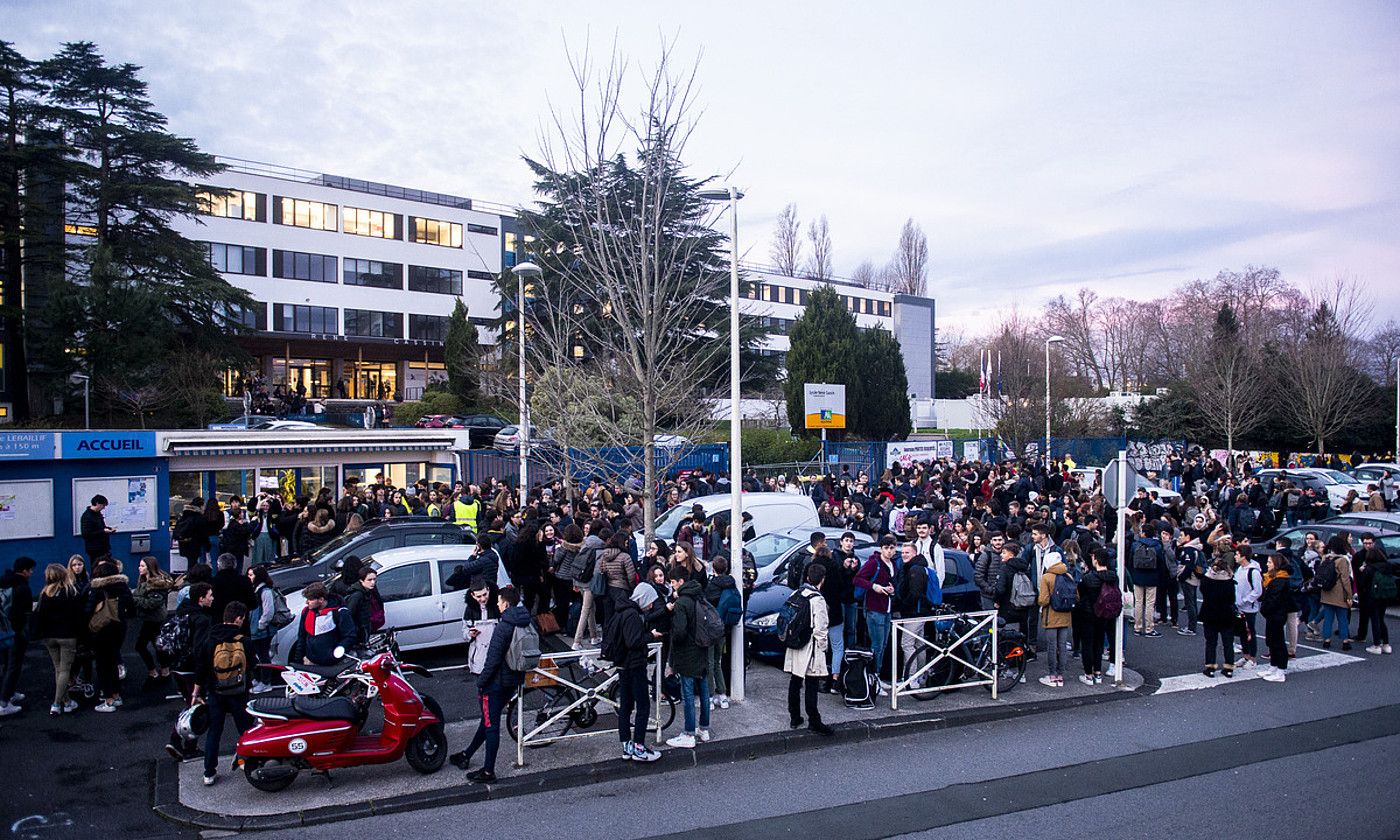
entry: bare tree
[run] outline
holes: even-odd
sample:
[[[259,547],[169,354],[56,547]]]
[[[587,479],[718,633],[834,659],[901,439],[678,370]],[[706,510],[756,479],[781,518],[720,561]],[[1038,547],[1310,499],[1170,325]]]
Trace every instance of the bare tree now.
[[[827,281],[833,277],[833,253],[827,217],[824,213],[818,220],[809,223],[808,236],[812,249],[812,254],[809,260],[807,275],[809,279]]]
[[[124,379],[109,377],[105,377],[97,386],[100,393],[104,394],[112,404],[119,406],[134,415],[138,420],[141,429],[145,429],[147,417],[171,404],[176,396],[175,392],[167,389],[156,383],[139,383]]]
[[[791,277],[797,277],[801,267],[803,246],[800,222],[798,218],[795,203],[788,203],[778,216],[770,249],[770,256],[774,266],[780,275]]]
[[[1105,388],[1105,374],[1099,358],[1101,345],[1098,326],[1099,313],[1096,307],[1098,295],[1087,288],[1081,288],[1072,302],[1061,296],[1050,301],[1045,311],[1044,322],[1048,333],[1061,336],[1065,339],[1061,349],[1065,359],[1076,373],[1094,384],[1097,389]]]
[[[1203,425],[1224,439],[1227,450],[1233,454],[1238,439],[1254,430],[1264,421],[1271,403],[1266,397],[1271,385],[1261,370],[1256,350],[1241,339],[1239,325],[1228,303],[1218,312],[1210,343],[1193,366],[1190,376]]]
[[[927,239],[923,231],[910,217],[905,223],[901,231],[898,244],[889,268],[889,279],[890,291],[900,294],[923,295],[926,287],[929,257]]]
[[[1289,366],[1291,393],[1282,403],[1294,427],[1312,440],[1317,451],[1325,454],[1327,439],[1353,423],[1368,409],[1366,395],[1373,385],[1360,370],[1357,356],[1362,345],[1355,330],[1364,328],[1370,317],[1370,305],[1356,281],[1342,278],[1314,289],[1308,298],[1311,312],[1298,343],[1293,346]]]
[[[1370,351],[1367,357],[1370,361],[1370,374],[1379,381],[1388,385],[1395,385],[1397,373],[1397,361],[1400,361],[1400,327],[1392,318],[1373,334],[1370,340]]]
[[[880,270],[876,268],[873,261],[867,259],[860,263],[852,272],[851,279],[855,284],[864,288],[871,289],[881,288],[881,282]]]

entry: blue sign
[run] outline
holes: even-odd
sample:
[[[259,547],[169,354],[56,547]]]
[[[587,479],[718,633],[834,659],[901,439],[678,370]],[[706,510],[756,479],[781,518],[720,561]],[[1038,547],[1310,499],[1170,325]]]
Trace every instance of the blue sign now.
[[[0,432],[0,460],[42,459],[47,460],[55,457],[54,444],[56,435],[51,432]]]
[[[125,432],[61,432],[61,459],[100,459],[157,457],[155,432],[143,431]]]

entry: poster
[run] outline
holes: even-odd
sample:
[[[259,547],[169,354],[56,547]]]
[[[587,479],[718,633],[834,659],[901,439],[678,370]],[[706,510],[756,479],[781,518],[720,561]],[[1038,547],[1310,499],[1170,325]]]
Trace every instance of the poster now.
[[[14,520],[16,517],[16,507],[17,497],[13,494],[0,494],[0,521]]]
[[[954,443],[948,439],[943,441],[914,441],[894,442],[886,444],[886,463],[890,465],[897,463],[906,468],[917,462],[929,462],[942,458],[952,458],[954,454]]]

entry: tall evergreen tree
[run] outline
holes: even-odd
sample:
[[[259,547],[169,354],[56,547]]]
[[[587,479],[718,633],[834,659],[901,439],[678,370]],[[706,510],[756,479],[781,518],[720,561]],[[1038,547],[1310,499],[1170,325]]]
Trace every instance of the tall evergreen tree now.
[[[444,354],[448,380],[448,389],[460,402],[462,411],[472,411],[479,407],[480,401],[481,370],[480,363],[481,351],[477,328],[468,316],[468,309],[459,297],[449,318],[445,342]]]
[[[912,430],[907,372],[899,343],[891,334],[880,327],[859,332],[859,346],[862,398],[859,424],[856,430],[860,435],[870,440],[904,439]]]
[[[861,372],[861,344],[854,316],[843,303],[840,296],[831,285],[822,285],[811,292],[804,312],[794,323],[789,333],[790,347],[787,356],[787,377],[784,388],[790,426],[796,433],[805,431],[804,404],[804,383],[844,384],[846,388],[847,428],[853,430],[861,428],[862,413],[864,409],[864,390]]]
[[[33,144],[31,135],[39,110],[39,96],[43,89],[36,75],[34,63],[16,51],[11,43],[0,40],[0,151],[0,321],[8,354],[3,363],[13,396],[15,416],[26,419],[28,412],[27,362],[25,355],[25,323],[22,297],[25,200],[21,187],[25,170],[41,160],[42,148]]]

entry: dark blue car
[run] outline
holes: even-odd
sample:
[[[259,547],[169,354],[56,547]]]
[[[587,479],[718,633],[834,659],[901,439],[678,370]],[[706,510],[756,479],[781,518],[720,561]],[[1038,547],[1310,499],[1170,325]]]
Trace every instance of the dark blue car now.
[[[749,600],[745,612],[745,638],[752,656],[768,659],[782,659],[786,647],[777,637],[777,613],[792,591],[785,584],[787,570],[786,561],[775,570],[773,579],[756,587]],[[944,603],[960,611],[976,611],[981,609],[980,593],[974,582],[972,561],[969,555],[961,551],[947,550],[943,595]],[[876,550],[857,553],[863,564]]]

